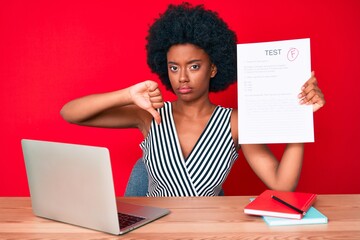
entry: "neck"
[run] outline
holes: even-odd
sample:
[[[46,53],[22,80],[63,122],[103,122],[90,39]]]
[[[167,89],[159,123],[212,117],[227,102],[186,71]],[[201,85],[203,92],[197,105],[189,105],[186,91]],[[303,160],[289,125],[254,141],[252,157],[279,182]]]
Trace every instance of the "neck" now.
[[[190,102],[176,101],[172,102],[173,113],[183,115],[184,117],[193,118],[198,118],[204,116],[206,116],[212,113],[216,106],[208,99],[205,101],[199,101],[195,103],[194,102],[188,103]]]

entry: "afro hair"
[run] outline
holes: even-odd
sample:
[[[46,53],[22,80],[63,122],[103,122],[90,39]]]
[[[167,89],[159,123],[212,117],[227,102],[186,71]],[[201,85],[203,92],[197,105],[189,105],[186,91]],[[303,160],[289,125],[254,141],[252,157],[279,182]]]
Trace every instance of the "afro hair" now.
[[[159,16],[150,27],[148,32],[146,49],[147,51],[147,62],[151,70],[158,75],[162,82],[168,90],[172,90],[171,84],[168,76],[167,57],[167,52],[172,45],[190,43],[202,48],[209,56],[212,63],[216,65],[217,69],[217,75],[210,81],[209,92],[215,92],[223,90],[236,81],[236,35],[218,15],[216,12],[204,9],[203,5],[193,6],[188,3],[183,3],[179,5],[174,5],[170,4],[165,12]]]

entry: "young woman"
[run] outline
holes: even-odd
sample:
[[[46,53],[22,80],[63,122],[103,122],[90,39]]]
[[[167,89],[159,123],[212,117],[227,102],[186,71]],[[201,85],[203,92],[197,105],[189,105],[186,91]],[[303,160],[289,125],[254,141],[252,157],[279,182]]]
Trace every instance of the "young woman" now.
[[[223,90],[236,81],[236,36],[216,13],[199,6],[192,6],[186,2],[180,5],[171,5],[154,23],[150,28],[146,46],[148,63],[153,72],[157,73],[163,84],[178,97],[174,102],[164,102],[162,95],[155,81],[147,80],[124,89],[106,93],[86,96],[67,103],[61,110],[61,115],[69,122],[81,125],[116,128],[138,128],[145,138],[140,145],[143,151],[143,158],[149,177],[147,196],[213,196],[218,195],[241,147],[243,154],[254,171],[269,188],[280,190],[292,190],[296,187],[302,166],[304,147],[302,143],[288,143],[279,162],[264,144],[249,144],[238,146],[237,110],[218,106],[210,101],[209,93]],[[324,96],[318,87],[316,78],[314,74],[305,83],[299,94],[299,104],[312,104],[315,112],[325,104]]]

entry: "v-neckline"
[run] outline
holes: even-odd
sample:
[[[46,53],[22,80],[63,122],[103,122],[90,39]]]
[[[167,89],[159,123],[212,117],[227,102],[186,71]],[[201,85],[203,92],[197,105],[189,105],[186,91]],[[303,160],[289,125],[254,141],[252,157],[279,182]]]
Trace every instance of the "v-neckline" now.
[[[191,159],[192,154],[196,148],[197,148],[198,144],[204,135],[208,128],[212,120],[215,113],[218,108],[216,105],[212,113],[199,137],[196,141],[193,147],[186,158],[185,157],[182,150],[179,137],[178,136],[177,128],[175,122],[173,112],[173,107],[171,101],[169,105],[170,107],[170,117],[175,136],[176,145],[179,153],[181,157],[182,162],[187,162],[187,160]]]

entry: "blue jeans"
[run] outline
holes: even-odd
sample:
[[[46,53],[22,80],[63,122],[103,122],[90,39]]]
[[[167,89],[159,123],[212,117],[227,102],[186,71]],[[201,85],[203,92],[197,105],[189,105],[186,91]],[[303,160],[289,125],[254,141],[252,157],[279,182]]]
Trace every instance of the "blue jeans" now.
[[[146,195],[148,188],[148,173],[147,173],[145,165],[141,158],[140,160],[139,158],[135,164],[131,172],[126,188],[124,196],[146,196]]]

